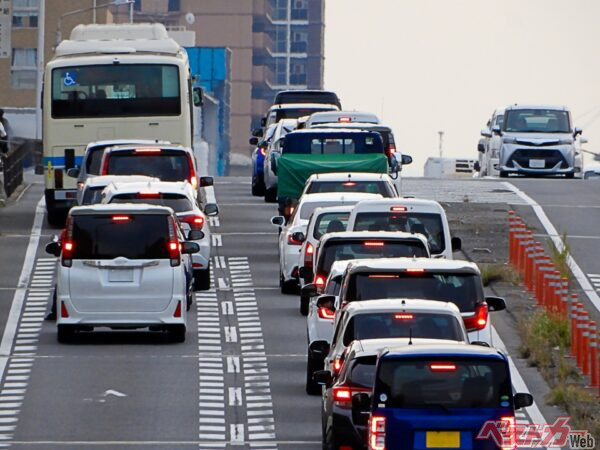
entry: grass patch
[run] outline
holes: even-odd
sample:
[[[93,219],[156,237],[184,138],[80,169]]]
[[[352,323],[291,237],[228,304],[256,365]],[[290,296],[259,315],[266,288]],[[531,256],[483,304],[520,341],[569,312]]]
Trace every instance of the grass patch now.
[[[592,435],[596,437],[600,436],[600,417],[598,414],[598,400],[596,396],[588,390],[577,385],[569,384],[565,385],[558,385],[553,388],[549,394],[547,399],[549,403],[563,408],[572,418],[571,422],[577,428],[588,429]]]
[[[566,233],[562,233],[561,238],[563,245],[562,250],[558,250],[552,241],[550,240],[548,247],[550,248],[551,253],[551,257],[555,266],[556,266],[562,277],[564,277],[571,281],[571,273],[570,268],[568,263],[568,259],[570,252],[570,248],[567,242],[567,237]]]
[[[521,321],[519,325],[524,347],[522,350],[523,355],[528,358],[530,362],[544,372],[548,372],[548,369],[558,367],[570,345],[569,322],[558,315],[549,313],[544,310],[538,310],[528,319]]]
[[[519,285],[523,279],[518,272],[508,265],[502,264],[481,264],[481,276],[483,285],[487,287],[494,283],[501,282],[507,282],[513,285]]]

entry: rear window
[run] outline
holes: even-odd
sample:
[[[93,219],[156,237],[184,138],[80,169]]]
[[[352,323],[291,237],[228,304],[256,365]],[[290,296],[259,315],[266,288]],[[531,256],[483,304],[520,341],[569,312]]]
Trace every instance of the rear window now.
[[[323,193],[338,192],[342,193],[351,192],[379,194],[387,198],[396,196],[395,192],[388,182],[384,181],[356,181],[348,180],[346,181],[313,181],[308,188],[307,193]]]
[[[287,154],[322,155],[332,155],[341,154],[345,155],[356,154],[372,154],[383,153],[383,145],[381,137],[378,133],[335,133],[327,134],[321,133],[317,134],[309,133],[289,133],[285,138],[282,153]]]
[[[349,217],[349,212],[334,212],[330,213],[320,214],[316,220],[313,235],[315,239],[319,239],[324,234],[328,233],[345,231]]]
[[[183,152],[172,152],[164,151],[158,154],[145,153],[115,152],[111,153],[109,158],[107,175],[143,175],[158,178],[163,181],[183,181],[189,178],[191,170],[188,160],[188,155]]]
[[[346,375],[346,380],[351,382],[354,387],[372,388],[375,379],[376,367],[376,356],[368,356],[354,359],[349,366]]]
[[[427,239],[432,253],[440,253],[444,251],[446,245],[444,235],[444,230],[441,215],[436,213],[393,212],[392,212],[363,212],[356,215],[353,231],[400,231],[423,234]]]
[[[101,195],[104,188],[104,185],[99,187],[88,187],[84,192],[82,200],[82,205],[90,205],[100,203],[102,199]]]
[[[318,273],[328,274],[334,262],[338,261],[367,258],[385,258],[408,257],[428,257],[427,251],[422,243],[417,240],[405,241],[407,240],[366,240],[362,239],[344,240],[333,239],[327,242],[319,253],[318,260]]]
[[[189,199],[185,195],[176,194],[163,193],[152,197],[145,197],[138,194],[118,194],[111,198],[110,203],[128,203],[147,204],[171,207],[175,213],[180,213],[192,210],[193,206]]]
[[[316,112],[329,111],[333,108],[329,107],[327,108],[295,108],[277,109],[271,113],[271,122],[276,123],[283,119],[297,119],[301,117],[308,116]]]
[[[168,243],[169,241],[168,216],[156,214],[118,214],[128,218],[127,220],[113,220],[113,215],[83,215],[74,217],[72,233],[73,239],[73,259],[113,259],[119,257],[124,257],[130,259],[169,259]]]
[[[299,212],[300,215],[300,219],[305,220],[309,220],[315,209],[321,207],[325,207],[342,206],[344,202],[340,201],[338,202],[307,202],[303,203]]]
[[[443,301],[455,303],[461,312],[469,313],[474,311],[475,305],[484,301],[483,287],[479,275],[467,273],[435,273],[431,272],[417,273],[358,273],[351,277],[346,296],[346,301],[355,301],[391,298],[413,298]]]
[[[106,148],[106,146],[96,146],[98,147],[93,147],[89,150],[88,155],[86,161],[86,173],[89,175],[100,175],[101,163],[104,151]]]
[[[427,408],[436,409],[459,408],[512,408],[512,395],[508,367],[505,361],[494,359],[449,357],[437,359],[425,358],[412,359],[384,358],[379,367],[375,384],[375,404],[383,404],[383,408]]]
[[[344,334],[343,343],[347,346],[354,340],[388,338],[417,338],[442,339],[464,341],[464,337],[460,325],[455,317],[449,314],[423,313],[399,313],[387,312],[383,313],[373,313],[356,315],[349,321]]]

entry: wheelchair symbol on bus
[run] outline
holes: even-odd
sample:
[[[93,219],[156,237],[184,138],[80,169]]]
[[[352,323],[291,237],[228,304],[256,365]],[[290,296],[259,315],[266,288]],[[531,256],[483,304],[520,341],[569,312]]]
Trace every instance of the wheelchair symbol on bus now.
[[[65,86],[69,87],[74,85],[77,84],[75,74],[74,74],[70,72],[66,72],[65,75],[63,82]]]

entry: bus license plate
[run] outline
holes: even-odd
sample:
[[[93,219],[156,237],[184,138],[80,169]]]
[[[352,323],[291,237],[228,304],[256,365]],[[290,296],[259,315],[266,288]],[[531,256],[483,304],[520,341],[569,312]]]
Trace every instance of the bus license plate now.
[[[426,448],[460,448],[460,432],[456,431],[426,431]]]
[[[530,159],[529,162],[529,167],[532,168],[545,168],[545,160],[541,159]]]

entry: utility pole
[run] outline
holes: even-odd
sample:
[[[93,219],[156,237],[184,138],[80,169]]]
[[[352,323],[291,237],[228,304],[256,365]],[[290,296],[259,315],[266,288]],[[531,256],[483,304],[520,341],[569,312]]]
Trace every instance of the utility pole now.
[[[45,0],[39,0],[38,20],[37,53],[36,93],[36,139],[42,139],[42,101],[44,65],[45,55]]]
[[[444,131],[438,131],[439,139],[439,157],[441,158],[443,155],[443,141]]]

